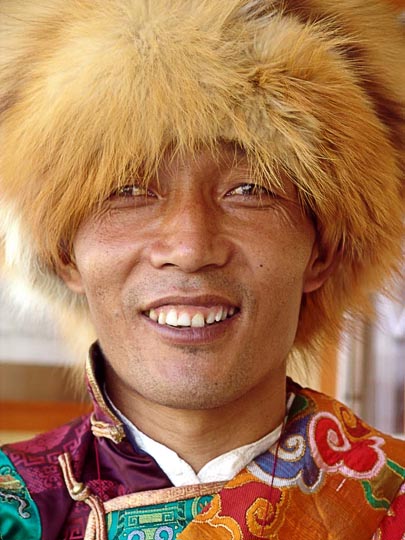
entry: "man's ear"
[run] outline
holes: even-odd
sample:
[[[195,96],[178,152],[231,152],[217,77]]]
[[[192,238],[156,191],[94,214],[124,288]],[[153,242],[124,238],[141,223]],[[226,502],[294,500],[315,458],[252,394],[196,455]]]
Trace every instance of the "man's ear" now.
[[[58,265],[56,270],[58,275],[65,283],[70,290],[78,294],[85,294],[85,292],[80,272],[76,265],[73,261],[65,263],[61,262]]]
[[[341,258],[340,252],[330,246],[320,246],[319,240],[316,239],[313,246],[311,256],[304,275],[303,290],[304,293],[310,293],[320,288],[335,270],[339,263]]]

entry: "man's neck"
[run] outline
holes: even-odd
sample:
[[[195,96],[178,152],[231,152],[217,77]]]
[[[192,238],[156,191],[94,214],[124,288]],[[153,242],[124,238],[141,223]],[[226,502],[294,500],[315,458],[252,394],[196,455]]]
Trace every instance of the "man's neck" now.
[[[210,409],[198,410],[176,409],[146,400],[140,395],[130,391],[127,387],[108,382],[108,392],[113,402],[136,427],[151,438],[163,444],[174,451],[197,472],[212,459],[233,449],[254,442],[273,430],[282,423],[285,414],[286,392],[286,384],[285,371],[278,374],[271,374],[268,381],[252,389],[248,394],[221,407]]]

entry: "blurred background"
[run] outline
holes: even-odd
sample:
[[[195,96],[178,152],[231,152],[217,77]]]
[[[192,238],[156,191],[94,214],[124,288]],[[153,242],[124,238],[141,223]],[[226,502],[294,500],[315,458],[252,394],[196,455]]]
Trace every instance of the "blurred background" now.
[[[58,336],[50,317],[36,312],[21,312],[16,304],[5,294],[6,284],[0,274],[0,444],[29,437],[36,433],[51,429],[90,409],[84,389],[84,375],[78,377],[78,365],[84,366],[84,350],[79,356],[67,347]],[[390,297],[380,295],[373,299],[376,309],[376,318],[372,322],[348,321],[346,331],[339,342],[325,347],[320,358],[315,359],[308,368],[290,368],[291,375],[300,383],[320,390],[341,400],[367,421],[383,431],[405,437],[405,256],[403,274],[390,289]],[[385,0],[394,4],[405,25],[405,0]],[[76,372],[76,384],[71,372]],[[83,383],[77,385],[77,379],[82,379]]]

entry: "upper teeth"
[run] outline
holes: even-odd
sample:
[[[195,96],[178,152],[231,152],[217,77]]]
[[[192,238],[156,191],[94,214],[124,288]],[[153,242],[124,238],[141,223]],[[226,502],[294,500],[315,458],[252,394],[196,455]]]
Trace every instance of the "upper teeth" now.
[[[183,309],[179,311],[173,308],[168,311],[152,309],[148,312],[145,313],[150,319],[162,325],[168,325],[176,327],[189,327],[200,328],[211,324],[225,320],[227,317],[235,314],[235,308],[233,307],[228,308],[224,307],[212,308],[205,316],[203,312],[196,312],[192,315]]]

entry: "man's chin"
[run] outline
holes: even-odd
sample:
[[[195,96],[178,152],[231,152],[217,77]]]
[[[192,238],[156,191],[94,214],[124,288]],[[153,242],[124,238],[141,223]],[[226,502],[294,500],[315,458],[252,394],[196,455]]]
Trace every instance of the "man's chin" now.
[[[162,384],[160,389],[156,388],[152,393],[147,390],[141,391],[142,397],[151,404],[170,409],[196,411],[209,410],[223,407],[227,405],[238,398],[242,392],[234,392],[229,389],[225,389],[225,384],[212,386],[202,382],[198,385],[188,384],[185,380],[184,384],[168,385]],[[167,388],[171,388],[170,393]]]

